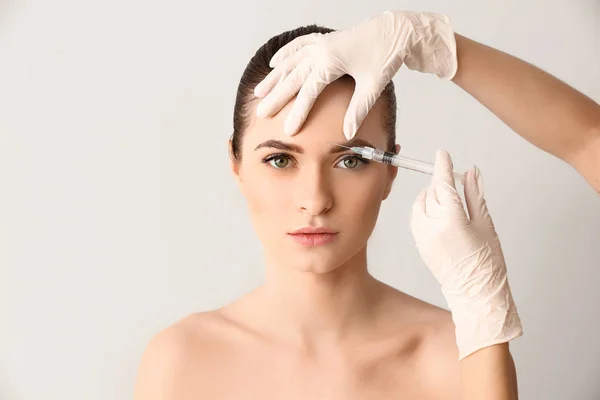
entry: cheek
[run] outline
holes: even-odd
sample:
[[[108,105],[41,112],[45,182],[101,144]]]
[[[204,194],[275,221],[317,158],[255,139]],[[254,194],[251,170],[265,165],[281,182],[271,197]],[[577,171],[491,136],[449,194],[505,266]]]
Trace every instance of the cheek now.
[[[337,193],[337,211],[339,220],[344,225],[339,227],[349,232],[354,232],[350,235],[351,247],[361,247],[367,242],[373,231],[376,224],[385,191],[386,183],[386,175],[381,170],[367,176],[350,179],[338,188]]]
[[[345,211],[367,215],[374,212],[377,213],[384,196],[386,187],[387,179],[385,173],[382,169],[377,168],[362,176],[350,177],[341,182],[337,190],[338,196],[338,200],[337,204]]]
[[[290,195],[290,191],[285,189],[285,181],[278,179],[263,165],[250,167],[242,174],[243,184],[243,190],[251,216],[256,224],[260,224],[264,222],[272,225],[272,221],[281,218],[281,216],[289,207],[291,200]]]

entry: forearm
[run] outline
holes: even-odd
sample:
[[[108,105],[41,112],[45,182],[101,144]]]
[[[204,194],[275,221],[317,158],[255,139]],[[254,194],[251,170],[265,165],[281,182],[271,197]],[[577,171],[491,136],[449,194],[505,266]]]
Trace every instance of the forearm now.
[[[510,354],[508,343],[505,343],[484,348],[468,356],[461,361],[462,375],[462,400],[518,400],[518,392],[516,374],[513,360]]]
[[[497,116],[514,131],[539,148],[567,162],[576,168],[600,192],[600,105],[588,97],[556,78],[536,67],[522,60],[457,34],[458,69],[453,81]]]

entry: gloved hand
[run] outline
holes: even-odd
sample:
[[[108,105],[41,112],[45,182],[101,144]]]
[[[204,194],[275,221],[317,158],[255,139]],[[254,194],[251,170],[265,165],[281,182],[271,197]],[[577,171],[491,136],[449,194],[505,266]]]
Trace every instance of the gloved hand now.
[[[344,120],[343,130],[347,140],[351,139],[383,90],[404,63],[410,69],[426,73],[432,73],[445,80],[453,79],[457,69],[456,43],[454,33],[448,18],[441,14],[398,11],[393,13],[388,11],[347,29],[326,34],[314,33],[297,38],[284,46],[273,56],[270,65],[274,68],[255,89],[255,96],[264,97],[258,105],[257,113],[258,117],[268,117],[276,113],[298,93],[283,130],[290,135],[296,134],[304,122],[317,97],[327,85],[345,74],[352,76],[356,82],[355,91]]]
[[[460,360],[478,350],[496,344],[508,342],[522,335],[522,326],[508,283],[506,266],[501,246],[483,196],[482,179],[478,169],[474,168],[465,173],[464,192],[469,217],[467,215],[455,186],[452,161],[447,152],[437,151],[434,174],[430,186],[420,194],[413,205],[411,227],[420,255],[440,284],[452,314],[456,330],[456,337]]]

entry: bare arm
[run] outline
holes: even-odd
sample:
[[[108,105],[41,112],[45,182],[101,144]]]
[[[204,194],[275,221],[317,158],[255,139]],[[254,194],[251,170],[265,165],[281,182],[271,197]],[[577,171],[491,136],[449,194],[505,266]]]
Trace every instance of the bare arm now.
[[[456,38],[459,69],[453,81],[497,116],[507,125],[530,143],[572,165],[587,181],[600,194],[600,105],[588,97],[556,78],[536,67],[520,59],[457,34]]]
[[[514,362],[510,354],[508,343],[505,343],[485,348],[478,351],[465,358],[461,361],[462,377],[462,400],[518,400],[518,387]]]

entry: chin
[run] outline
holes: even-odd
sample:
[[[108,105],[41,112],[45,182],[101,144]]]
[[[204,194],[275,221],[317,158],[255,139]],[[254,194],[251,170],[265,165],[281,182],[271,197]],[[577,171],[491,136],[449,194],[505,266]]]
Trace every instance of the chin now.
[[[346,264],[359,250],[353,249],[351,250],[324,246],[320,248],[304,249],[298,249],[287,252],[281,259],[280,265],[290,269],[318,274],[325,274],[343,268]]]
[[[304,263],[302,263],[303,260],[299,259],[294,261],[294,264],[289,266],[295,270],[317,274],[325,274],[334,271],[338,269],[343,266],[339,262],[331,263],[325,262],[322,260],[316,261],[308,260]]]

